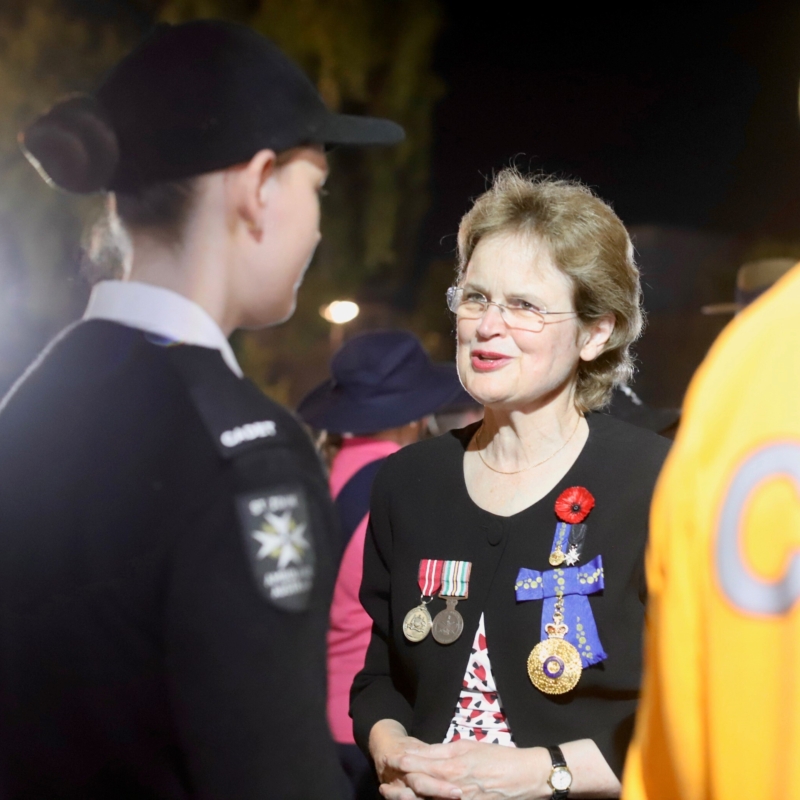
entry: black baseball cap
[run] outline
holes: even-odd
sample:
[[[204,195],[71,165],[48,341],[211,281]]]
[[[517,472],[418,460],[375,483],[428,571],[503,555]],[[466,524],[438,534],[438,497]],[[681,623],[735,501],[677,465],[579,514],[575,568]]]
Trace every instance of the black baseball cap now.
[[[27,156],[51,182],[69,191],[88,192],[101,190],[132,191],[144,185],[190,177],[248,161],[259,150],[267,148],[280,152],[301,145],[392,145],[404,140],[403,128],[390,120],[333,113],[328,109],[311,81],[275,44],[245,25],[215,20],[202,20],[176,25],[161,24],[111,71],[93,97],[75,96],[63,100],[36,121],[19,137]],[[72,173],[75,163],[92,159],[92,168]],[[72,162],[64,163],[64,153],[72,154]]]

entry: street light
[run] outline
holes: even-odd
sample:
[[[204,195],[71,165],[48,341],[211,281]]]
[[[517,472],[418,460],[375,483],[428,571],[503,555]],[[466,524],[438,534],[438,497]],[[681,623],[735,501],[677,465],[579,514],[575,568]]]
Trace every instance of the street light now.
[[[344,329],[344,325],[357,317],[360,310],[358,305],[354,302],[346,300],[336,300],[320,308],[320,313],[322,317],[331,323],[330,340],[331,353],[335,351],[343,344]]]
[[[320,308],[320,314],[328,321],[334,324],[341,325],[351,321],[357,317],[360,311],[359,307],[355,302],[344,300],[337,300]]]

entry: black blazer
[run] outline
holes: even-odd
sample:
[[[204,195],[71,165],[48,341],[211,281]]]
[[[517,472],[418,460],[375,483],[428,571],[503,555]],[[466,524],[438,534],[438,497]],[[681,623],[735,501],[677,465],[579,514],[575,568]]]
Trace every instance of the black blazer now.
[[[341,772],[325,718],[325,634],[335,574],[336,522],[325,477],[313,446],[292,415],[228,369],[217,350],[191,346],[164,346],[140,331],[104,320],[80,323],[54,343],[5,402],[0,415],[0,791],[2,798],[213,800],[277,798],[305,800],[339,797]],[[302,556],[281,569],[278,554],[258,542],[265,504],[305,528]]]
[[[429,743],[442,742],[453,716],[480,616],[484,612],[489,655],[500,696],[517,746],[543,746],[592,737],[617,775],[621,774],[636,709],[642,663],[642,640],[645,600],[644,557],[651,492],[670,443],[659,436],[602,414],[589,414],[589,439],[572,468],[550,493],[534,505],[508,518],[479,509],[469,497],[463,475],[463,454],[476,426],[412,446],[390,457],[376,479],[365,551],[361,601],[375,623],[365,665],[354,681],[351,706],[356,739],[366,753],[370,728],[382,718],[399,720],[411,734]],[[589,599],[608,660],[585,670],[577,687],[563,696],[544,695],[531,684],[526,669],[527,656],[540,639],[542,601],[516,602],[514,584],[519,567],[546,570],[557,519],[553,503],[565,488],[577,485],[589,489],[597,503],[586,521],[588,532],[581,563],[603,554],[606,591]],[[417,644],[404,639],[401,627],[405,613],[419,603],[418,566],[422,558],[467,560],[473,562],[468,599],[457,604],[466,624],[461,638],[450,646],[441,646],[430,635]],[[433,616],[446,605],[438,597],[428,606]]]

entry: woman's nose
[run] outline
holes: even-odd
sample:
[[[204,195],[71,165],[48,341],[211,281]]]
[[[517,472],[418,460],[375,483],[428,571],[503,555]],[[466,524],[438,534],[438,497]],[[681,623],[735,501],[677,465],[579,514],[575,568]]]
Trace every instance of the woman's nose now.
[[[502,312],[502,308],[495,304],[488,304],[482,316],[481,316],[477,330],[478,334],[483,337],[490,337],[504,332],[506,327]]]

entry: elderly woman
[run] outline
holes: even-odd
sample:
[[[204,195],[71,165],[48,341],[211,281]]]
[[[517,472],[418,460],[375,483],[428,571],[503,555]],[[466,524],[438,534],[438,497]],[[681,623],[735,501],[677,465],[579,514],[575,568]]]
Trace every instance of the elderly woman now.
[[[505,169],[462,221],[458,239],[460,263],[457,284],[447,295],[456,320],[459,374],[467,391],[486,408],[483,422],[391,455],[375,481],[360,600],[375,623],[365,666],[353,684],[351,710],[357,742],[374,760],[384,797],[397,800],[427,797],[518,798],[615,797],[635,714],[640,677],[645,594],[643,564],[650,496],[669,443],[654,434],[599,413],[615,384],[631,375],[630,346],[642,328],[639,278],[628,233],[610,208],[579,183],[525,177]]]

